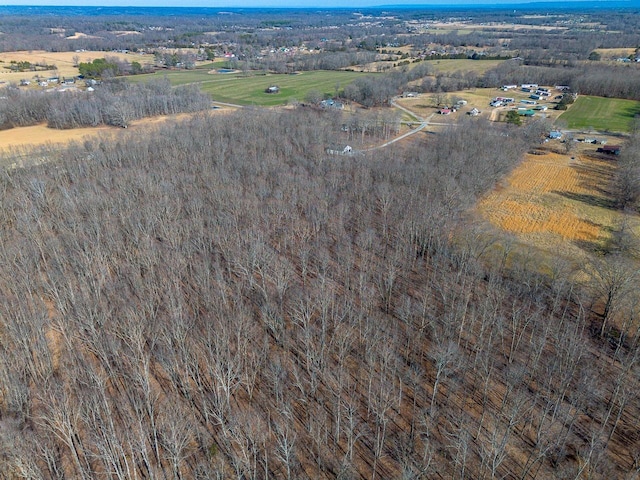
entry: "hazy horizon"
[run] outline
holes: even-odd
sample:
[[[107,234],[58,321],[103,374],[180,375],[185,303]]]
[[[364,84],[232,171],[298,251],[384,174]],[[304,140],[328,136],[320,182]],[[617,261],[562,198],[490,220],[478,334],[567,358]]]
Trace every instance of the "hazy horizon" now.
[[[137,7],[199,7],[222,8],[360,8],[386,6],[419,6],[496,5],[510,5],[536,3],[554,3],[554,0],[451,0],[352,0],[347,7],[342,0],[325,0],[320,2],[312,0],[286,0],[282,1],[266,0],[253,0],[238,2],[227,0],[212,1],[208,0],[114,0],[106,4],[104,0],[16,0],[1,6],[77,6],[122,7],[126,6]],[[582,0],[566,0],[562,3],[577,3]],[[603,0],[598,3],[611,3],[616,0]],[[638,0],[629,0],[628,4],[636,4]]]

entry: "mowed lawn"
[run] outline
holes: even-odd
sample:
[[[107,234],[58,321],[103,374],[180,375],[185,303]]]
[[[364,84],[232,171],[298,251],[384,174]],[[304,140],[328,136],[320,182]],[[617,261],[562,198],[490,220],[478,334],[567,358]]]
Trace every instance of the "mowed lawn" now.
[[[568,128],[573,129],[590,129],[602,131],[621,132],[626,132],[630,131],[635,115],[640,114],[640,102],[632,100],[587,96],[579,96],[575,103],[571,107],[558,118],[565,122]]]
[[[282,105],[294,100],[303,101],[309,91],[316,90],[326,95],[335,95],[336,90],[340,90],[357,78],[376,74],[340,71],[314,71],[289,74],[244,75],[240,72],[236,73],[212,74],[205,70],[184,71],[157,72],[153,74],[127,77],[129,81],[140,82],[155,78],[167,78],[172,85],[199,84],[203,92],[209,93],[214,101],[246,105],[269,106]],[[280,88],[279,93],[269,94],[265,92],[267,88],[274,85]]]

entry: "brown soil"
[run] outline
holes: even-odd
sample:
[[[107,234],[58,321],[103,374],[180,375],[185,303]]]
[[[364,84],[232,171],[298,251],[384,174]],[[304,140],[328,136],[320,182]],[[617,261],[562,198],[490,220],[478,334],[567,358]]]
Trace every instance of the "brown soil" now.
[[[573,155],[550,152],[542,156],[538,151],[527,154],[522,164],[503,180],[500,185],[479,202],[477,209],[482,216],[495,226],[515,235],[520,241],[543,250],[572,256],[585,254],[582,248],[585,244],[598,245],[607,241],[611,229],[618,221],[619,213],[606,207],[609,200],[600,188],[611,174],[613,165],[610,160],[600,158],[590,152],[584,151]]]
[[[80,141],[88,137],[93,137],[99,135],[106,135],[117,136],[132,130],[141,130],[149,126],[159,124],[169,120],[179,120],[188,118],[192,114],[176,114],[178,115],[160,116],[133,121],[127,130],[115,127],[103,126],[61,130],[49,128],[43,124],[0,131],[0,155],[9,156],[14,152],[26,148],[48,145],[63,145],[73,141]],[[225,112],[227,109],[220,109],[215,112]]]

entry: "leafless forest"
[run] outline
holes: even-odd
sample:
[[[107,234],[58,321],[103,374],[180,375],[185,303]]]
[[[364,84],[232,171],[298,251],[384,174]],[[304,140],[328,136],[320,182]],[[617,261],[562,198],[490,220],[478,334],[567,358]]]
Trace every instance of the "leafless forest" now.
[[[112,478],[461,479],[638,478],[640,466],[638,335],[624,291],[631,288],[619,263],[601,264],[602,282],[589,285],[570,282],[571,266],[558,263],[549,276],[537,273],[534,257],[509,255],[507,247],[496,248],[495,235],[465,217],[468,207],[514,165],[538,135],[534,126],[506,130],[476,122],[411,145],[360,156],[330,156],[324,151],[341,127],[337,116],[305,109],[277,112],[245,110],[234,114],[200,117],[115,144],[89,141],[63,152],[39,152],[57,158],[46,165],[2,172],[0,222],[0,478]]]
[[[11,85],[1,90],[4,96],[0,105],[0,130],[46,122],[50,128],[65,129],[89,126],[110,125],[126,128],[131,120],[153,116],[205,110],[210,107],[211,99],[194,86],[185,86],[173,89],[167,80],[152,81],[147,84],[133,85],[122,81],[113,80],[103,83],[96,92],[77,91],[72,93],[67,91],[62,95],[53,95],[49,92],[20,90],[17,85]]]

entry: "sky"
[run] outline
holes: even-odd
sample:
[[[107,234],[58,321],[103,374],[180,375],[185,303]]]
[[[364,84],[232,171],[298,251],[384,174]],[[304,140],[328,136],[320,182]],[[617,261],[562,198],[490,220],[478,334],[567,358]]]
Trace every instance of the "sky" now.
[[[6,5],[87,6],[117,6],[180,7],[210,7],[214,8],[229,7],[237,8],[268,7],[300,7],[333,8],[337,7],[348,8],[357,8],[381,5],[458,5],[462,4],[467,5],[508,4],[529,3],[533,1],[554,1],[552,0],[350,0],[346,2],[342,0],[10,0]],[[564,3],[579,0],[563,0]],[[599,3],[606,3],[606,0]]]

